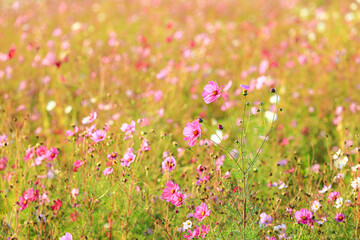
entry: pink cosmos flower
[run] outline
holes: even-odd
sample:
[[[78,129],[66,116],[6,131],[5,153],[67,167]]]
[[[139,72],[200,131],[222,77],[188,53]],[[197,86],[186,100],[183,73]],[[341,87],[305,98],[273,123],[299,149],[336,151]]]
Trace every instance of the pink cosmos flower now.
[[[133,152],[133,149],[131,148],[129,148],[125,154],[124,154],[122,159],[120,159],[121,163],[122,168],[123,167],[127,167],[130,166],[130,165],[134,160],[136,156]]]
[[[112,152],[112,153],[107,155],[107,157],[109,160],[113,160],[117,158],[118,157],[118,153],[114,152]]]
[[[272,222],[273,220],[271,216],[266,214],[265,212],[264,212],[260,214],[260,226],[266,225],[264,226],[266,226]]]
[[[39,190],[34,191],[34,190],[35,189],[31,188],[27,190],[23,193],[23,197],[27,200],[35,202],[38,199],[39,195]]]
[[[104,140],[106,136],[106,132],[102,130],[99,130],[95,131],[92,135],[91,139],[96,143],[97,143]]]
[[[8,161],[6,157],[2,157],[0,160],[0,170],[5,170],[6,168],[6,164]]]
[[[73,164],[74,167],[73,171],[76,172],[77,172],[77,170],[82,164],[83,166],[83,161],[81,160],[76,160]]]
[[[171,202],[173,200],[175,193],[181,188],[177,184],[171,181],[169,181],[166,183],[166,187],[168,187],[163,190],[162,196],[166,201],[167,202]]]
[[[138,119],[137,122],[140,126],[140,127],[144,127],[148,125],[149,125],[149,121],[148,118],[143,118],[145,119]]]
[[[63,236],[58,239],[60,240],[73,240],[73,238],[71,234],[67,232],[65,232],[67,233]]]
[[[104,176],[109,175],[113,172],[113,168],[107,167],[109,168],[105,168],[105,171],[104,169],[103,174]]]
[[[188,143],[189,146],[193,146],[196,144],[197,138],[200,138],[202,130],[201,129],[201,124],[196,120],[191,123],[187,123],[186,126],[183,131],[183,135],[185,136],[184,140],[186,141],[190,141]]]
[[[207,225],[202,225],[200,228],[200,235],[202,239],[204,239],[209,231],[210,230],[210,226],[209,225],[205,226]]]
[[[169,171],[169,172],[174,170],[176,166],[176,161],[174,157],[172,156],[168,157],[166,157],[164,161],[162,163],[162,167],[164,171]]]
[[[177,193],[173,194],[171,203],[175,206],[178,207],[182,205],[184,201],[185,197],[186,196],[182,194],[179,192],[175,192]]]
[[[212,102],[217,100],[221,95],[221,89],[216,82],[212,81],[211,81],[204,87],[204,91],[202,93],[202,97],[203,97],[206,104],[208,104]]]
[[[96,128],[96,124],[91,125],[89,128],[87,126],[86,129],[83,134],[84,134],[85,137],[91,137],[93,134]],[[79,136],[81,135],[80,133]]]
[[[46,192],[44,193],[43,194],[39,196],[39,202],[42,206],[42,204],[46,204],[50,202],[50,201]]]
[[[59,199],[55,200],[54,199],[54,204],[52,205],[51,206],[52,211],[53,210],[55,216],[55,213],[59,211],[61,207],[62,203],[63,202]]]
[[[36,149],[36,155],[39,157],[45,156],[48,150],[46,146],[42,145],[40,146]]]
[[[122,124],[121,128],[120,128],[122,132],[126,132],[125,133],[124,141],[125,140],[132,138],[132,135],[135,131],[135,122],[133,119],[130,124],[125,123],[123,124]]]
[[[334,191],[330,193],[328,197],[331,202],[335,201],[340,197],[340,193],[335,191]]]
[[[28,205],[29,201],[25,198],[22,196],[19,197],[19,202],[17,202],[17,206],[18,205],[20,206],[20,209],[18,210],[22,211],[28,207]]]
[[[5,135],[0,135],[0,148],[6,146],[8,143],[8,139],[6,135],[4,134]]]
[[[191,230],[187,230],[187,234],[183,234],[183,237],[186,239],[193,239],[194,238],[194,234]]]
[[[52,161],[57,157],[59,152],[58,152],[57,148],[53,147],[46,153],[47,157],[47,161]]]
[[[159,90],[154,93],[154,98],[156,102],[162,101],[161,100],[163,96],[163,94],[161,90]]]
[[[90,115],[82,119],[82,124],[88,124],[94,121],[97,117],[97,113],[93,111],[93,112],[90,113]]]
[[[346,216],[344,215],[346,214],[340,213],[338,214],[336,214],[335,217],[335,221],[339,222],[343,222]]]
[[[76,198],[79,194],[79,189],[77,188],[78,189],[73,188],[71,192],[72,196],[72,197],[76,199]]]
[[[23,159],[25,160],[25,162],[30,160],[34,158],[35,154],[35,151],[33,147],[31,147],[27,149],[25,155]]]
[[[195,210],[195,214],[194,212],[193,217],[198,219],[201,222],[205,217],[210,215],[211,210],[209,209],[205,203],[201,203],[199,207],[198,205]]]
[[[66,130],[66,136],[69,137],[75,135],[79,130],[78,126],[76,125],[75,124],[74,131],[68,130]]]
[[[151,150],[149,141],[148,141],[145,139],[144,138],[140,147],[140,151],[147,151]]]
[[[299,211],[295,212],[295,217],[298,223],[305,224],[309,224],[312,220],[313,214],[310,210],[309,212],[308,210],[303,208]]]

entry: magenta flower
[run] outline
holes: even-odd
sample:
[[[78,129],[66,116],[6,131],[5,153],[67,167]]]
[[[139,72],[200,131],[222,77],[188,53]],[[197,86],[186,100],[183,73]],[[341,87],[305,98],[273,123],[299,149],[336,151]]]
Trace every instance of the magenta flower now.
[[[23,197],[27,200],[35,202],[38,199],[39,195],[39,190],[34,191],[34,190],[35,189],[31,188],[27,190],[23,193]]]
[[[35,151],[33,147],[29,147],[31,148],[27,149],[25,155],[23,159],[25,160],[25,162],[34,158],[35,154]]]
[[[77,168],[78,168],[83,165],[83,161],[81,160],[76,160],[73,164],[74,167]]]
[[[202,239],[204,239],[209,231],[210,230],[210,226],[209,225],[205,226],[207,225],[202,225],[200,228],[201,232],[200,230],[200,235]]]
[[[166,183],[166,187],[168,187],[163,190],[162,196],[167,202],[171,202],[172,201],[175,194],[181,188],[177,184],[171,181],[169,181]]]
[[[39,157],[45,156],[48,150],[46,146],[42,145],[40,146],[36,149],[36,155]]]
[[[265,212],[264,212],[260,214],[260,226],[266,226],[272,222],[273,220],[271,216],[266,214]]]
[[[303,208],[299,211],[295,212],[295,217],[298,223],[304,224],[308,224],[311,223],[313,215],[314,214],[310,211],[307,211],[309,210]]]
[[[186,126],[183,131],[183,135],[185,136],[184,140],[186,141],[190,141],[188,143],[189,146],[193,146],[196,144],[197,138],[200,138],[202,130],[201,129],[201,124],[197,121],[196,120],[191,123],[187,123]]]
[[[130,165],[134,160],[136,156],[133,152],[133,149],[131,148],[129,148],[125,154],[124,154],[122,159],[120,159],[121,163],[122,168],[123,167],[127,167],[130,166]]]
[[[19,197],[19,202],[17,202],[17,206],[18,205],[20,206],[20,209],[18,210],[22,211],[28,207],[28,205],[29,201],[25,198],[22,196]]]
[[[340,192],[339,192],[334,191],[330,193],[328,197],[331,202],[336,201],[340,196]]]
[[[47,157],[47,161],[52,161],[57,157],[59,152],[58,152],[57,148],[53,147],[46,153]]]
[[[169,171],[169,172],[174,170],[176,166],[176,161],[174,157],[172,156],[166,158],[165,159],[162,163],[162,167],[164,171]]]
[[[186,239],[193,239],[194,238],[196,233],[194,232],[196,231],[187,230],[187,234],[185,234],[182,236]]]
[[[209,209],[205,203],[201,203],[199,207],[198,205],[195,210],[195,214],[194,212],[193,217],[198,219],[201,222],[205,217],[210,215],[211,210]]]
[[[104,169],[103,174],[104,176],[109,175],[113,172],[113,168],[107,167],[109,168],[105,168],[105,171]]]
[[[8,161],[6,157],[2,157],[0,160],[0,170],[5,170],[6,168],[6,164]]]
[[[96,131],[92,134],[91,139],[96,143],[97,143],[104,140],[106,135],[106,132],[102,130],[98,130]]]
[[[179,192],[175,192],[177,193],[173,194],[171,203],[175,206],[178,207],[182,205],[184,201],[185,197],[186,196]]]
[[[59,211],[62,205],[62,201],[59,199],[55,200],[54,199],[54,203],[55,204],[51,205],[51,209],[53,210],[55,216],[55,213]]]
[[[335,217],[335,221],[339,222],[343,222],[346,216],[344,215],[346,214],[340,213],[338,214],[336,214]]]
[[[117,158],[118,157],[118,153],[114,152],[112,152],[112,153],[107,155],[107,157],[109,160],[113,160]]]
[[[60,240],[73,240],[73,238],[71,234],[67,232],[65,232],[67,233],[63,236],[58,239]]]
[[[208,104],[212,102],[217,100],[221,95],[221,89],[216,82],[212,81],[211,81],[204,87],[204,91],[202,93],[202,97],[203,97],[206,104]]]

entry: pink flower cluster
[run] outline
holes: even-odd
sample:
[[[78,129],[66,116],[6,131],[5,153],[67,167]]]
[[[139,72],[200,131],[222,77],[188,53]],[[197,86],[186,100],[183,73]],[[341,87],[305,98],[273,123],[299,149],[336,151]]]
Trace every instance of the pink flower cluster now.
[[[198,226],[194,231],[188,230],[186,235],[185,233],[183,236],[185,239],[194,239],[192,238],[198,239],[200,236],[203,240],[205,238],[208,233],[210,229],[210,226],[208,225],[203,225],[199,228]]]
[[[171,202],[174,206],[178,207],[182,205],[184,201],[185,197],[185,195],[179,192],[180,187],[179,186],[179,185],[171,181],[169,181],[166,183],[166,187],[163,191],[162,196],[165,201],[166,199],[166,202]]]
[[[125,135],[124,140],[125,140],[129,139],[133,137],[133,133],[135,132],[135,122],[133,119],[130,124],[124,123],[122,125],[120,129],[121,129],[121,131],[125,133]]]
[[[19,202],[17,202],[17,205],[21,206],[19,210],[22,211],[28,207],[29,202],[36,202],[39,198],[39,190],[36,190],[36,191],[32,188],[31,188],[27,190],[19,197]]]
[[[52,147],[49,150],[46,146],[42,145],[41,146],[34,148],[36,147],[31,147],[27,149],[24,158],[25,162],[34,159],[33,165],[36,166],[37,166],[41,165],[44,160],[51,161],[52,161],[57,157],[59,153],[57,149],[58,148]]]

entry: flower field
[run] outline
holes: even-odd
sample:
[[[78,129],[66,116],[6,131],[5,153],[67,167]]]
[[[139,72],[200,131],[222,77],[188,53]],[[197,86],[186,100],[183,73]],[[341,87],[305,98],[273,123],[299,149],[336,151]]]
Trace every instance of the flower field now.
[[[223,239],[360,239],[360,148],[359,144],[360,100],[360,1],[288,0],[192,0],[130,0],[2,0],[0,7],[0,239],[54,239],[67,240],[90,239]]]

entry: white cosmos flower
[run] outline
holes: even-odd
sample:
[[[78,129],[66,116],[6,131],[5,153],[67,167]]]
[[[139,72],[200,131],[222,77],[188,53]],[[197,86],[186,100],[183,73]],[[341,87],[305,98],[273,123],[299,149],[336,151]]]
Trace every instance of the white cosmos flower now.
[[[341,169],[346,166],[347,162],[348,162],[348,158],[346,156],[342,156],[344,157],[341,157],[334,161],[334,166],[339,169]]]
[[[217,144],[220,144],[223,138],[223,134],[221,130],[216,130],[216,134],[212,134],[210,138],[211,140]]]
[[[315,200],[312,205],[311,208],[311,210],[315,212],[316,211],[321,207],[321,205],[319,201]]]
[[[340,197],[336,199],[334,207],[335,206],[336,208],[340,208],[343,204],[343,199],[344,198]]]
[[[338,159],[338,158],[342,153],[341,149],[337,149],[339,150],[333,155],[333,159],[335,160]]]
[[[269,122],[276,121],[277,119],[277,114],[271,111],[266,111],[265,113],[265,117]]]
[[[48,111],[52,111],[56,106],[56,102],[52,100],[53,101],[49,101],[46,107],[47,112]]]
[[[278,225],[274,227],[274,231],[279,231],[286,230],[286,225],[285,224],[282,224]]]
[[[189,220],[187,220],[187,221],[183,223],[183,229],[186,230],[191,228],[192,226],[192,222]]]
[[[354,189],[359,189],[360,187],[360,177],[358,177],[353,181],[351,183],[351,187]]]
[[[279,95],[276,94],[270,97],[270,102],[271,104],[275,104],[279,102],[280,100],[280,99]]]
[[[345,175],[341,173],[339,173],[334,177],[334,181],[341,180],[339,179],[344,179]]]
[[[355,166],[351,168],[353,172],[356,172],[359,167],[360,169],[360,164],[359,164],[355,165]]]

